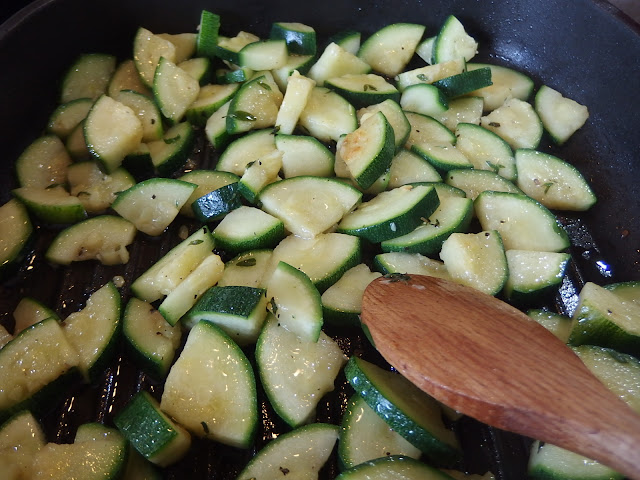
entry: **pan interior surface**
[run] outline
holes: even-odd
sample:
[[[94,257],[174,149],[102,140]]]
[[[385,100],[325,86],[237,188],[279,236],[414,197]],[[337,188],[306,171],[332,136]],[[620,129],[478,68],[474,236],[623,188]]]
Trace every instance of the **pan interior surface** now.
[[[221,34],[232,35],[243,29],[265,37],[274,21],[292,21],[311,24],[319,34],[321,45],[330,35],[347,30],[361,31],[364,38],[388,23],[407,22],[426,24],[426,36],[433,36],[448,15],[455,14],[479,43],[479,54],[474,60],[500,64],[529,74],[537,86],[547,84],[589,108],[590,119],[563,147],[556,147],[545,134],[539,148],[572,162],[583,174],[597,194],[598,202],[587,214],[563,214],[559,217],[572,239],[572,265],[561,308],[570,309],[578,287],[588,280],[601,284],[640,279],[640,135],[640,77],[636,66],[640,57],[640,29],[603,2],[590,0],[557,1],[549,0],[517,0],[486,2],[480,0],[350,1],[297,2],[289,1],[270,3],[254,0],[221,1],[111,0],[39,0],[0,26],[0,106],[0,130],[3,140],[3,161],[0,167],[0,204],[6,203],[16,185],[13,163],[26,146],[42,132],[58,100],[61,76],[79,54],[94,52],[115,53],[120,60],[131,57],[133,35],[140,25],[156,33],[194,32],[203,8],[221,15]],[[78,424],[89,420],[112,424],[113,412],[121,409],[133,393],[141,388],[160,394],[163,386],[141,373],[122,355],[109,367],[95,388],[73,390],[44,422],[51,441],[71,441]],[[115,276],[119,269],[98,265],[78,265],[72,276],[47,264],[42,255],[32,256],[32,267],[0,287],[0,322],[8,322],[20,297],[34,295],[64,315],[80,309],[89,293]],[[466,420],[459,427],[466,458],[464,467],[478,474],[491,469],[499,479],[525,479],[529,440]],[[188,472],[191,478],[232,479],[254,453],[197,440],[187,458],[167,470],[167,478],[179,478]],[[338,422],[351,390],[340,376],[335,390],[318,408],[318,421]],[[256,449],[285,427],[265,401],[261,403],[262,425]],[[359,353],[369,346],[364,336],[332,332],[347,352]],[[44,231],[33,248],[41,253],[56,231]],[[143,246],[163,252],[169,246],[146,238]],[[333,478],[339,470],[335,463],[322,471],[323,478]],[[140,271],[149,259],[136,259]]]

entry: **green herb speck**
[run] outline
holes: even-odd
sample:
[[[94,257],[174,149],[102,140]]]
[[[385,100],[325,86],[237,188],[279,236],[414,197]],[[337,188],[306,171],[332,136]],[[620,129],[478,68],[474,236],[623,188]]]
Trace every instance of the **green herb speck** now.
[[[248,258],[238,262],[236,265],[240,267],[249,267],[254,266],[258,263],[257,262],[256,258]]]
[[[256,121],[257,117],[254,115],[248,112],[242,111],[236,111],[229,115],[231,115],[231,117],[237,120],[246,121]]]
[[[180,140],[181,136],[180,134],[179,134],[174,137],[169,138],[165,138],[164,141],[167,144],[171,144],[175,143]]]

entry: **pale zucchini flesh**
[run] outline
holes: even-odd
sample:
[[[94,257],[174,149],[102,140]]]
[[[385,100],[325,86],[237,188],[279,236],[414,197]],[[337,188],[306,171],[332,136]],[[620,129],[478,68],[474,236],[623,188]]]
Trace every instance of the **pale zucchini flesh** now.
[[[391,78],[401,72],[412,58],[425,30],[424,25],[405,23],[397,23],[388,25],[379,30],[369,37],[361,46],[358,55],[375,70]]]
[[[432,117],[412,112],[405,112],[407,118],[411,127],[410,133],[405,145],[409,150],[415,144],[420,144],[446,146],[454,145],[456,142],[456,138],[453,132],[440,122]]]
[[[287,230],[303,238],[312,238],[326,231],[336,224],[359,203],[362,195],[359,191],[340,181],[333,179],[308,176],[299,176],[274,183],[263,190],[259,196],[259,201],[266,212],[282,220]]]
[[[318,86],[322,87],[327,79],[339,77],[348,74],[354,74],[369,73],[372,67],[361,59],[338,45],[332,42],[325,49],[318,59],[310,69],[308,73],[309,77],[316,81]]]
[[[117,213],[134,224],[138,230],[150,235],[160,235],[165,229],[175,218],[183,206],[196,188],[196,185],[183,181],[172,179],[154,178],[138,183],[129,189],[119,194],[112,206]]]
[[[437,36],[434,41],[432,52],[432,63],[435,64],[456,59],[461,58],[467,61],[474,57],[477,52],[478,43],[466,31],[460,20],[453,15],[449,15],[443,24]]]
[[[89,161],[85,162],[77,162],[70,166],[68,170],[68,179],[71,195],[76,195],[88,213],[104,213],[107,208],[115,201],[118,193],[132,187],[135,183],[134,178],[123,168],[119,168],[111,174],[107,175],[101,170],[96,162]]]
[[[297,176],[306,176],[329,177],[333,175],[335,158],[331,151],[323,144],[314,137],[306,135],[287,135],[283,133],[281,128],[281,132],[276,136],[275,140],[277,149],[283,153],[282,160],[282,170],[285,178],[289,178]]]
[[[411,130],[411,126],[401,106],[398,102],[391,99],[387,99],[379,103],[362,108],[357,111],[357,116],[360,123],[364,122],[368,116],[373,115],[376,111],[381,111],[393,129],[396,149],[397,153],[401,151],[405,144]]]
[[[215,170],[229,172],[239,176],[243,175],[246,167],[250,162],[255,161],[276,149],[275,142],[275,137],[272,130],[268,129],[262,129],[251,133],[237,139],[229,145],[221,155]]]
[[[432,276],[447,279],[451,279],[443,262],[439,260],[433,259],[418,253],[398,252],[388,252],[379,254],[373,259],[377,269],[384,274],[391,274],[395,273],[404,274],[415,274]]]
[[[238,480],[248,480],[260,478],[266,480],[275,480],[282,477],[283,471],[290,472],[296,472],[302,478],[316,478],[318,472],[327,461],[338,439],[338,426],[322,423],[315,423],[303,426],[283,434],[272,440],[253,457],[237,477]]]
[[[316,342],[320,336],[323,323],[321,296],[308,275],[285,262],[280,261],[271,276],[267,281],[267,295],[268,303],[267,307],[283,327],[305,341]]]
[[[298,71],[294,71],[292,75],[288,77],[287,81],[286,90],[279,110],[276,118],[275,125],[279,128],[279,132],[283,134],[293,134],[299,118],[305,107],[310,94],[316,83],[314,80],[300,75]]]
[[[374,364],[357,357],[351,357],[345,368],[347,379],[361,397],[374,409],[381,403],[386,407],[376,411],[391,427],[413,445],[418,448],[433,462],[444,465],[455,460],[459,453],[458,441],[454,433],[446,428],[442,422],[440,405],[401,375],[383,369]]]
[[[19,302],[13,312],[13,316],[15,320],[15,324],[13,334],[17,335],[28,327],[48,318],[60,319],[57,313],[39,301],[31,297],[23,297]]]
[[[25,330],[4,346],[0,351],[0,376],[4,379],[2,384],[10,386],[0,391],[0,420],[6,419],[10,414],[24,408],[42,408],[41,402],[57,388],[64,389],[68,379],[72,379],[71,374],[78,369],[80,360],[78,355],[67,339],[62,328],[55,318],[50,318],[38,323]],[[59,385],[54,385],[57,380]]]
[[[185,71],[170,60],[161,57],[154,73],[153,86],[154,96],[163,115],[172,123],[177,123],[181,121],[185,115],[188,108],[197,98],[200,90],[199,82]]]
[[[459,58],[417,68],[412,70],[405,71],[396,76],[396,80],[400,91],[404,91],[408,86],[420,83],[426,83],[430,84],[441,79],[449,77],[463,72],[465,67],[465,62],[462,58]]]
[[[543,130],[542,122],[531,104],[514,97],[506,100],[504,104],[497,108],[487,115],[481,118],[481,125],[497,134],[507,142],[513,149],[522,148],[537,148],[540,142],[542,136]]]
[[[381,242],[381,248],[383,252],[402,252],[417,253],[425,255],[434,255],[441,250],[443,242],[453,233],[464,233],[468,231],[473,213],[473,204],[470,198],[442,198],[437,209],[428,216],[424,218],[423,223],[409,233]]]
[[[443,242],[440,257],[443,261],[449,273],[455,281],[474,288],[490,295],[495,295],[501,291],[508,277],[508,265],[501,237],[496,230],[481,232],[476,234],[454,233]]]
[[[364,462],[349,469],[341,473],[336,480],[364,480],[381,478],[401,478],[409,480],[449,480],[451,477],[442,471],[408,456],[396,455],[382,457]]]
[[[99,440],[64,444],[48,443],[34,456],[33,469],[33,478],[46,478],[54,480],[60,480],[72,478],[81,478],[89,480],[116,479],[124,472],[128,450],[126,442],[122,439],[118,440],[105,438]]]
[[[353,131],[358,127],[358,123],[355,108],[351,104],[338,94],[324,87],[315,86],[308,98],[304,109],[299,118],[299,126],[306,130],[308,133],[323,142],[338,141],[342,135],[347,134]]]
[[[569,98],[564,97],[561,93],[544,84],[537,92],[534,103],[536,111],[540,117],[543,125],[556,143],[562,144],[568,140],[576,131],[582,127],[589,117],[589,112],[587,107]]]
[[[589,209],[596,201],[596,196],[584,178],[576,168],[566,161],[552,155],[529,149],[520,149],[515,152],[516,167],[518,171],[517,185],[529,196],[537,200],[548,208],[558,210],[584,211]]]
[[[77,197],[72,195],[61,185],[53,185],[49,188],[27,187],[20,187],[12,190],[12,194],[25,205],[28,211],[44,222],[51,224],[72,224],[80,221],[86,218],[87,214],[81,202]]]
[[[143,130],[142,141],[146,142],[162,138],[164,130],[162,120],[161,113],[156,104],[152,99],[145,95],[132,90],[122,90],[114,94],[112,98],[129,107],[134,111],[141,121]]]
[[[176,46],[170,41],[157,35],[145,28],[140,27],[135,36],[133,44],[133,58],[140,77],[144,84],[148,87],[152,87],[156,68],[161,57],[173,62],[176,62]]]
[[[230,135],[275,126],[278,112],[283,100],[283,96],[275,82],[269,80],[264,74],[243,84],[232,99],[226,119],[226,127]]]
[[[621,352],[637,355],[638,351],[640,335],[640,324],[638,320],[640,316],[640,306],[630,301],[626,301],[608,290],[592,282],[587,282],[580,291],[579,302],[573,316],[573,323],[569,343],[576,346],[589,344],[612,348]]]
[[[166,321],[159,311],[149,303],[132,296],[123,312],[123,335],[135,361],[146,371],[156,378],[163,378],[167,373],[172,363],[181,338],[181,330],[180,325],[172,326]]]
[[[159,306],[158,309],[162,315],[170,325],[175,325],[189,310],[206,291],[217,283],[221,277],[224,269],[224,265],[219,255],[212,253],[203,259],[189,275],[181,281],[177,287],[171,291]]]
[[[212,251],[214,243],[210,230],[206,227],[201,227],[169,251],[159,260],[135,280],[131,286],[132,293],[143,301],[153,302],[167,295],[179,285],[181,281],[189,275]]]
[[[522,250],[507,250],[506,253],[509,275],[504,287],[504,291],[507,298],[517,301],[532,302],[547,294],[558,290],[563,279],[571,257],[568,253],[546,252],[537,252]]]
[[[526,311],[527,315],[550,331],[564,343],[567,343],[571,329],[571,318],[563,314],[560,314],[542,309],[530,309]]]
[[[482,117],[484,103],[482,97],[474,96],[463,96],[448,100],[449,108],[436,117],[441,122],[450,130],[455,131],[459,123],[466,123],[479,125]]]
[[[360,264],[344,272],[343,276],[323,293],[321,297],[324,313],[324,319],[330,323],[342,326],[358,326],[360,323],[359,317],[362,307],[362,300],[365,289],[370,282],[381,275],[379,272],[371,272],[366,264]]]
[[[89,98],[78,98],[58,106],[49,118],[49,123],[47,126],[47,131],[62,139],[67,138],[73,130],[87,115],[93,104],[93,100]]]
[[[474,203],[475,211],[483,229],[488,230],[496,229],[500,234],[506,249],[515,249],[545,251],[561,251],[569,246],[569,239],[567,233],[559,224],[554,214],[541,204],[525,195],[515,193],[486,191],[479,194]]]
[[[94,104],[88,114],[84,126],[84,136],[91,155],[100,162],[108,173],[112,172],[120,166],[125,156],[135,150],[142,141],[143,131],[142,123],[133,110],[129,107],[103,94]]]
[[[516,98],[527,102],[533,91],[534,87],[533,80],[529,77],[521,72],[504,66],[480,63],[467,63],[467,69],[471,70],[488,67],[491,69],[491,76],[493,84],[482,88],[471,94],[484,98],[484,109],[486,113],[494,110],[502,105],[510,98]]]
[[[411,183],[424,182],[441,182],[442,178],[436,169],[431,164],[415,153],[403,148],[392,160],[390,167],[390,176],[388,188],[394,188]]]
[[[339,147],[339,154],[346,165],[350,175],[361,188],[367,189],[388,169],[395,152],[395,138],[393,130],[383,113],[380,111],[364,120],[358,129],[346,135]]]
[[[107,94],[112,97],[116,97],[119,91],[126,90],[131,90],[150,97],[152,93],[148,87],[143,82],[137,69],[136,64],[132,58],[130,58],[123,61],[119,64],[111,77],[107,90]]]
[[[0,276],[18,264],[18,262],[25,250],[33,231],[33,226],[27,212],[26,208],[16,199],[12,199],[0,207],[0,223],[2,234],[0,234]]]
[[[67,176],[67,170],[71,162],[71,158],[64,144],[57,135],[45,135],[33,141],[20,155],[15,163],[16,175],[20,186],[25,187],[31,187],[46,188],[50,186],[65,183]]]
[[[94,100],[106,92],[110,79],[116,68],[116,57],[110,54],[92,53],[81,55],[68,70],[63,81],[60,100],[62,104],[81,98],[88,98]]]
[[[266,283],[265,273],[269,266],[273,250],[269,249],[259,249],[257,250],[249,250],[238,255],[232,259],[226,262],[223,274],[217,286],[238,286],[263,287]]]
[[[275,316],[270,315],[260,335],[256,348],[256,359],[260,378],[271,403],[282,418],[293,427],[315,421],[316,407],[324,395],[334,389],[334,382],[346,362],[346,358],[338,344],[323,332],[315,342],[306,341],[286,329]],[[303,377],[306,381],[299,381]]]
[[[121,328],[121,302],[120,293],[112,282],[108,282],[89,297],[83,309],[77,312],[71,313],[62,323],[64,333],[70,344],[79,355],[79,367],[86,379],[94,382],[115,351],[116,341]]]
[[[285,231],[283,222],[275,217],[255,207],[242,206],[226,215],[213,231],[213,235],[219,247],[230,253],[239,253],[243,251],[275,247],[285,236]]]
[[[46,445],[46,439],[41,425],[31,412],[27,410],[23,410],[6,421],[0,428],[0,467],[7,479],[33,478],[33,456]]]
[[[106,265],[114,265],[127,263],[129,259],[129,252],[127,248],[133,241],[137,231],[134,225],[126,219],[112,215],[103,215],[88,219],[67,228],[58,234],[53,240],[46,253],[46,258],[53,263],[68,265],[73,262],[91,260],[95,259]]]
[[[212,439],[239,448],[249,448],[253,442],[257,427],[258,415],[257,397],[254,373],[248,359],[235,342],[217,327],[208,322],[198,322],[189,333],[185,347],[169,372],[160,404],[161,409],[191,433],[199,437]]]
[[[272,274],[279,262],[283,261],[301,270],[308,275],[321,293],[336,281],[345,271],[361,262],[361,243],[359,237],[338,233],[327,233],[318,235],[310,240],[291,235],[282,240],[274,250],[265,273],[266,278]]]
[[[338,231],[363,237],[372,242],[380,242],[406,234],[424,222],[422,220],[432,214],[440,204],[434,187],[422,185],[406,185],[388,191],[382,192],[370,201],[362,203],[352,212],[346,215],[338,226]]]
[[[496,134],[478,125],[464,122],[456,125],[457,148],[461,150],[470,161],[476,169],[490,170],[511,181],[515,181],[517,177],[517,170],[512,149],[505,141]]]
[[[421,451],[406,440],[389,426],[359,395],[355,394],[350,399],[345,413],[342,420],[340,440],[338,452],[340,461],[344,468],[351,468],[364,462],[391,455],[403,455],[417,459],[421,456]]]
[[[600,463],[578,454],[549,443],[542,444],[539,442],[534,442],[531,449],[531,454],[528,467],[528,474],[533,479],[553,479],[608,480],[615,480],[622,479],[623,476],[606,466]]]
[[[445,182],[449,185],[463,190],[468,198],[475,200],[479,194],[485,191],[494,191],[514,193],[522,193],[520,189],[513,183],[497,173],[489,170],[479,169],[455,169],[447,172]]]

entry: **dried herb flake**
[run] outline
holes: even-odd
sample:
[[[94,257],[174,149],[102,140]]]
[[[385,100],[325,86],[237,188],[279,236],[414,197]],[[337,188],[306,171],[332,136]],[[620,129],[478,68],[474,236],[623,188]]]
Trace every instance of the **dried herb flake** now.
[[[269,302],[269,305],[270,303],[272,313],[277,316],[277,314],[278,308],[274,297],[272,297]]]
[[[496,173],[498,173],[501,168],[504,168],[504,166],[498,163],[494,163],[490,161],[487,161],[486,163],[489,168]]]
[[[163,139],[166,145],[167,144],[172,144],[177,142],[181,139],[181,135],[179,134],[174,137],[168,138]]]
[[[383,275],[385,276],[383,277],[389,280],[389,281],[393,283],[398,282],[407,282],[411,279],[410,275],[401,273],[391,273]]]
[[[230,116],[234,119],[244,121],[256,121],[257,117],[254,115],[248,112],[244,111],[236,111],[230,114]]]
[[[242,260],[237,263],[236,266],[243,267],[249,267],[254,266],[258,263],[257,262],[256,258],[249,258]]]

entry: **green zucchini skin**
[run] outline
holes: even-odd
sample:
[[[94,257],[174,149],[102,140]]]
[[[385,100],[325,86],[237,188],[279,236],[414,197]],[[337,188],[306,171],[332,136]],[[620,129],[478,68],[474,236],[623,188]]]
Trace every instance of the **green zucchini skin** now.
[[[444,427],[442,423],[440,407],[435,401],[404,378],[357,357],[352,356],[345,366],[345,374],[349,382],[360,396],[398,433],[423,452],[430,462],[443,466],[452,465],[459,458],[461,453],[455,435]]]

